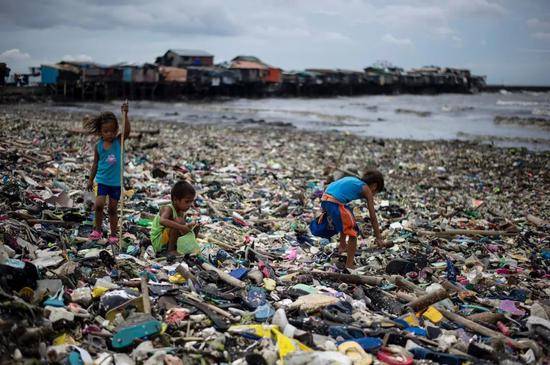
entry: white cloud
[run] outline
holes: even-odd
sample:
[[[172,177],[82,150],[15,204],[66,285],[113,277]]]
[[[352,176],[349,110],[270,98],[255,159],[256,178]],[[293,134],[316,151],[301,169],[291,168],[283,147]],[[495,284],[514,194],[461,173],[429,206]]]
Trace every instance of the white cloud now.
[[[0,60],[11,62],[17,62],[27,60],[28,60],[32,57],[28,53],[22,52],[18,49],[10,49],[5,51],[0,54]]]
[[[532,33],[532,37],[536,39],[546,41],[550,40],[550,32],[537,32],[533,34]]]
[[[531,18],[527,20],[527,26],[531,29],[550,29],[550,19],[544,20],[543,20],[536,18]]]
[[[236,22],[225,8],[225,4],[215,1],[172,0],[144,1],[92,1],[60,0],[36,1],[3,0],[0,16],[0,28],[10,29],[14,28],[27,29],[50,29],[65,26],[79,29],[96,30],[100,29],[109,30],[120,28],[146,29],[152,32],[184,35],[206,35],[229,36],[238,34],[242,27]]]
[[[536,49],[524,48],[520,48],[517,50],[521,52],[532,53],[540,53],[545,54],[550,53],[550,49]]]
[[[461,48],[462,48],[463,44],[463,39],[460,37],[456,35],[453,35],[451,38],[455,44],[456,47]]]
[[[482,16],[498,16],[498,17],[506,15],[509,12],[503,6],[494,1],[482,0],[454,0],[449,2],[447,10],[450,16],[457,15]]]
[[[62,61],[77,62],[92,62],[93,60],[93,58],[91,56],[84,54],[77,55],[75,56],[68,54],[69,55],[65,55],[62,57]]]
[[[320,36],[323,40],[332,41],[348,42],[352,42],[352,40],[348,37],[338,32],[320,32]]]
[[[411,47],[413,46],[413,42],[408,38],[398,38],[394,36],[391,34],[386,34],[382,37],[382,41],[390,44],[399,46],[404,47]]]

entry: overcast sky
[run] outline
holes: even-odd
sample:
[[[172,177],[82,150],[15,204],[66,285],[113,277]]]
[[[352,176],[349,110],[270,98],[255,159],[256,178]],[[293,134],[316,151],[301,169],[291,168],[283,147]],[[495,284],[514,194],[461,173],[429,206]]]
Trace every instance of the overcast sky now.
[[[91,60],[106,64],[121,62],[150,62],[170,48],[191,48],[205,50],[215,55],[215,63],[228,60],[239,54],[256,55],[266,62],[288,70],[318,67],[356,69],[360,70],[378,60],[385,60],[402,67],[409,68],[432,64],[469,68],[476,74],[487,75],[489,83],[528,84],[550,84],[550,0],[435,0],[413,1],[385,0],[230,0],[226,1],[188,0],[0,0],[0,61],[7,62],[14,70],[25,71],[27,66],[58,62],[62,59]]]

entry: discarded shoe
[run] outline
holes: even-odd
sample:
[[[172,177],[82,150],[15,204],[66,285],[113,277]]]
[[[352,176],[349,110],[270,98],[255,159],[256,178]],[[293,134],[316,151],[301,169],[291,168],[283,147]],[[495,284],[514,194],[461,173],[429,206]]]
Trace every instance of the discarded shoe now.
[[[93,241],[95,241],[99,240],[103,238],[103,233],[99,231],[95,230],[94,229],[90,235],[89,234],[89,239]]]

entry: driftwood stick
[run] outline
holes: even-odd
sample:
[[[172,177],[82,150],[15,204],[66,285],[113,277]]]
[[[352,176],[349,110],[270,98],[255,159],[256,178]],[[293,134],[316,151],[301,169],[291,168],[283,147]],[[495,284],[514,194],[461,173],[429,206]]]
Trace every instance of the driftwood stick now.
[[[237,279],[228,274],[223,271],[218,269],[212,265],[206,262],[205,262],[201,264],[201,265],[203,269],[216,272],[223,281],[233,286],[241,289],[246,287],[246,284],[240,280]]]
[[[550,226],[550,222],[544,220],[531,214],[528,214],[526,217],[527,221],[533,224],[538,227],[546,226]]]
[[[444,289],[439,289],[431,293],[426,294],[408,303],[407,306],[415,312],[422,311],[427,308],[431,305],[449,297],[449,293]]]
[[[304,271],[305,274],[310,273],[314,275],[315,277],[335,281],[342,282],[350,284],[362,284],[373,285],[377,286],[384,280],[382,277],[361,275],[344,274],[332,272],[326,272],[315,270],[311,272]]]
[[[520,342],[510,338],[506,337],[499,332],[490,329],[484,326],[464,317],[446,310],[440,309],[440,311],[443,315],[447,319],[470,330],[483,335],[490,337],[494,339],[498,339],[503,340],[520,349],[529,348],[528,344]]]
[[[419,234],[424,236],[427,235],[431,235],[439,237],[446,237],[458,235],[473,236],[473,235],[488,236],[510,236],[515,235],[518,233],[513,231],[493,230],[479,230],[457,229],[449,229],[440,232],[430,231],[419,231]]]
[[[400,300],[407,302],[411,302],[417,299],[417,298],[415,295],[407,293],[402,291],[399,291],[395,293],[395,296]]]
[[[486,312],[484,312],[480,313],[472,314],[466,318],[477,323],[481,323],[480,322],[484,323],[495,324],[499,321],[501,321],[505,319],[505,318],[504,314],[500,313]]]
[[[212,304],[206,302],[200,298],[192,295],[184,294],[183,295],[183,296],[192,302],[200,303],[201,304],[215,312],[231,320],[235,319],[232,314]]]
[[[443,279],[439,281],[439,284],[445,288],[448,291],[452,293],[457,292],[455,293],[459,293],[465,291],[465,290],[461,288],[456,285],[445,279]]]
[[[453,322],[457,324],[465,327],[473,331],[488,337],[495,338],[503,338],[504,336],[500,333],[486,327],[466,318],[452,312],[440,309],[440,311],[444,317]]]
[[[235,251],[237,248],[229,244],[227,244],[211,236],[209,236],[204,239],[198,239],[197,241],[200,243],[212,243],[223,248],[228,250]]]
[[[56,220],[38,219],[30,219],[22,218],[24,219],[30,224],[44,224],[61,225],[65,225],[65,226],[78,224],[74,222],[69,222],[60,220]]]
[[[151,314],[151,304],[149,294],[148,283],[148,279],[147,274],[141,276],[141,289],[142,293],[143,303],[144,312],[148,314]]]
[[[421,295],[425,294],[424,290],[413,283],[407,280],[403,277],[399,275],[393,275],[389,277],[389,281],[393,283],[398,287],[407,291],[412,292],[416,294]]]
[[[183,265],[181,264],[177,267],[176,268],[176,272],[180,273],[186,280],[191,280],[197,282],[197,280],[195,276],[189,269],[187,265]]]

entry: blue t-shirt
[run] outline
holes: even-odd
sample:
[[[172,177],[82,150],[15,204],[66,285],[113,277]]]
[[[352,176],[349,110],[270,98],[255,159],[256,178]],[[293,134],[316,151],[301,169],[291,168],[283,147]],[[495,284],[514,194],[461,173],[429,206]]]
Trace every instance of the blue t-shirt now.
[[[325,192],[325,193],[330,195],[340,201],[341,203],[346,204],[351,201],[363,198],[363,188],[366,184],[365,182],[356,177],[349,176],[340,179],[329,184]]]
[[[120,170],[121,146],[119,138],[114,139],[108,150],[104,149],[104,142],[102,137],[96,146],[99,156],[98,166],[95,181],[100,184],[111,186],[120,186]]]

